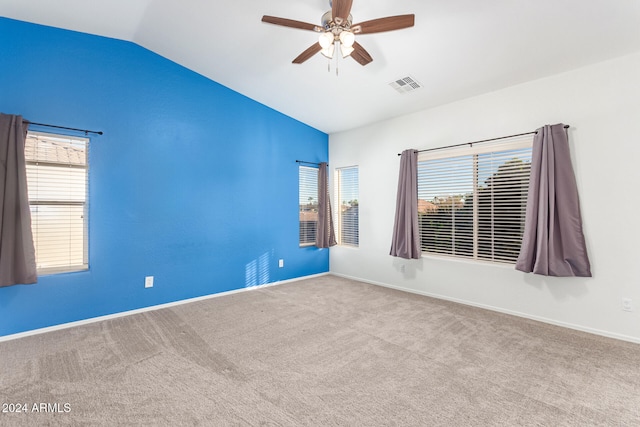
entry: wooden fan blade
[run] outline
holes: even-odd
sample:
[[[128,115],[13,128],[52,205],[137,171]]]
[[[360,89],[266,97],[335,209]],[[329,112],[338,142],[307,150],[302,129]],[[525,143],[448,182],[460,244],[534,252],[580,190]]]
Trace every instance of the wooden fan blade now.
[[[354,50],[350,55],[353,59],[359,63],[364,66],[371,62],[373,60],[369,53],[358,43],[354,42],[353,46]]]
[[[396,30],[414,26],[415,18],[414,14],[391,16],[363,22],[352,26],[351,29],[354,34],[369,34]]]
[[[298,29],[315,31],[320,32],[324,30],[316,25],[299,21],[283,18],[266,15],[262,17],[262,22]]]
[[[295,64],[301,64],[322,50],[322,49],[321,45],[317,42],[311,46],[303,52],[291,62]]]
[[[332,17],[334,21],[339,25],[346,21],[349,16],[352,6],[353,0],[332,0]]]

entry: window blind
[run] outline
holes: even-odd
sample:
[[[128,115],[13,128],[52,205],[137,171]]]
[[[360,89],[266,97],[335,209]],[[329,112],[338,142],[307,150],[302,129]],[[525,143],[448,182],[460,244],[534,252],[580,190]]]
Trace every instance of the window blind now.
[[[359,184],[358,167],[336,168],[335,177],[334,193],[338,201],[337,218],[338,241],[340,245],[359,246]]]
[[[523,233],[531,160],[531,137],[494,146],[483,146],[461,149],[449,154],[428,152],[419,155],[418,166],[418,210],[422,252],[498,262],[516,263],[519,252]]]
[[[87,188],[88,174],[88,139],[33,132],[29,132],[26,140],[25,151],[28,191],[31,211],[32,227],[36,256],[36,261],[39,273],[45,273],[82,270],[88,268],[87,220],[88,206]]]
[[[306,166],[299,166],[299,242],[300,246],[307,246],[315,244],[316,239],[318,216],[318,168]]]

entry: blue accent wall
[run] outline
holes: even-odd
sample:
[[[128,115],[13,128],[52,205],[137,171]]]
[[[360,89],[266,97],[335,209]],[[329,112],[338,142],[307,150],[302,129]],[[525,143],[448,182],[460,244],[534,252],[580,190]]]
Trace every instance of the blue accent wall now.
[[[328,135],[250,99],[133,43],[0,18],[0,112],[21,115],[30,121],[104,131],[104,136],[91,136],[89,192],[89,271],[39,277],[38,284],[0,288],[0,336],[246,287],[329,271],[328,250],[298,247],[298,159],[320,162],[328,159]],[[144,289],[144,276],[155,276],[154,288]],[[285,268],[277,268],[280,257],[285,260]],[[31,130],[52,131],[33,126]]]

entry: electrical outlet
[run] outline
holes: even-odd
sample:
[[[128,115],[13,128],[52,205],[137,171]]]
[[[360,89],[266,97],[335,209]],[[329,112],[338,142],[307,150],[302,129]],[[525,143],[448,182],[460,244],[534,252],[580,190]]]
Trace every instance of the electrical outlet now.
[[[400,266],[400,271],[401,273],[405,273],[405,266],[406,265],[402,264]]]
[[[145,279],[145,288],[149,288],[153,287],[154,281],[154,277],[152,276],[146,276]]]
[[[283,268],[284,266],[284,261],[283,259],[279,259],[279,268]]]
[[[622,310],[630,312],[634,310],[633,303],[632,299],[628,298],[623,298],[622,301]]]

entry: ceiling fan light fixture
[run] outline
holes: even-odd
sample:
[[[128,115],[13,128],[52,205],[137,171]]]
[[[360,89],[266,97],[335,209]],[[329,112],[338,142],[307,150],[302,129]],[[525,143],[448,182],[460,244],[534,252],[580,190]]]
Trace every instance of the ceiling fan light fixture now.
[[[351,31],[347,31],[345,30],[341,32],[340,33],[339,38],[342,45],[348,48],[352,47],[355,41],[355,36]]]
[[[327,49],[334,44],[335,37],[332,32],[325,32],[319,35],[319,43],[321,47],[325,50]]]
[[[353,47],[349,47],[343,44],[341,44],[340,48],[342,55],[343,58],[345,58],[349,56],[354,50],[354,48]]]
[[[321,50],[321,54],[330,59],[332,60],[335,49],[335,45],[333,43],[328,46],[329,47],[324,48]]]

